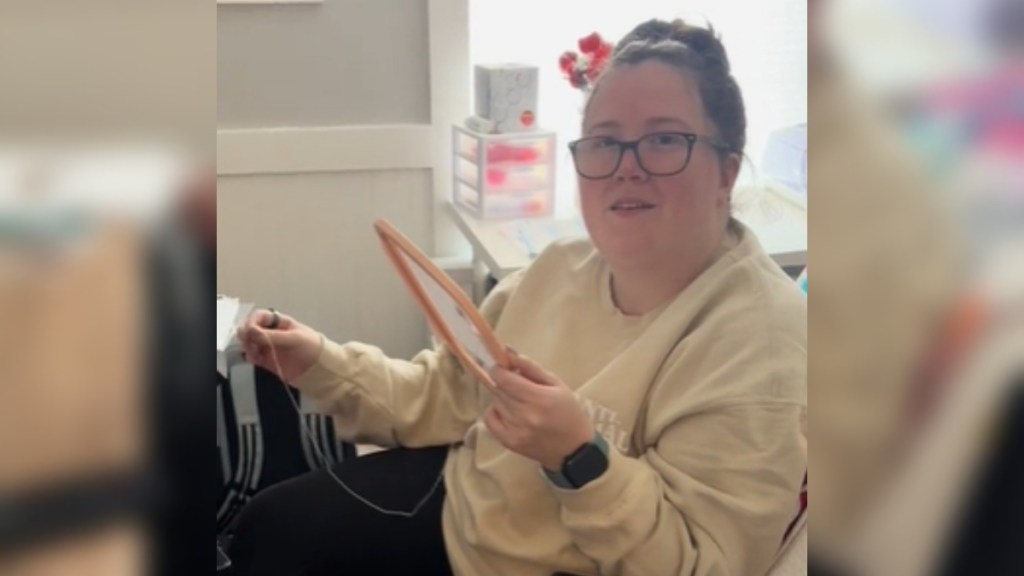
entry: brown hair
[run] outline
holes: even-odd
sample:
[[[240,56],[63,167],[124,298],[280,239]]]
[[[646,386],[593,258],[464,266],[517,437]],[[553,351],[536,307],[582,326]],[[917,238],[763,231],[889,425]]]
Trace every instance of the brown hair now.
[[[730,65],[723,45],[712,27],[704,28],[687,24],[681,20],[667,21],[652,19],[637,26],[617,43],[613,52],[607,71],[623,66],[634,65],[649,60],[657,60],[690,74],[697,80],[699,92],[706,115],[718,132],[717,136],[732,152],[742,156],[746,142],[746,126],[745,107],[740,90],[730,71]],[[600,77],[594,87],[594,93],[600,88]]]

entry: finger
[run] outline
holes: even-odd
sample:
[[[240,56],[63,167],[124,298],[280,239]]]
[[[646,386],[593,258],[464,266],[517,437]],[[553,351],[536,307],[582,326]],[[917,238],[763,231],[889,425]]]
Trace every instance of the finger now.
[[[288,377],[284,372],[284,368],[281,364],[281,360],[278,356],[276,350],[270,347],[264,346],[259,346],[255,352],[249,358],[250,363],[266,370],[276,375],[283,380],[287,381]]]
[[[248,357],[250,363],[259,366],[283,377],[282,370],[280,364],[289,349],[293,334],[278,332],[274,330],[265,330],[261,328],[250,328],[243,344],[243,350]]]
[[[250,353],[252,352],[256,342],[250,329],[244,326],[239,326],[235,331],[235,338],[240,348],[246,353]]]
[[[247,322],[236,329],[235,333],[235,337],[244,350],[248,351],[257,345],[264,342],[264,340],[258,333],[259,329],[258,327]]]
[[[500,404],[502,408],[510,413],[518,416],[531,408],[534,402],[535,395],[522,390],[520,386],[513,383],[512,385],[497,386],[493,393],[493,401]],[[536,383],[527,385],[537,387]]]
[[[253,329],[243,326],[236,329],[235,337],[243,351],[248,354],[252,354],[256,349],[260,342]]]
[[[531,381],[523,376],[512,371],[497,367],[492,369],[491,376],[496,385],[495,395],[514,399],[526,403],[531,403],[537,396],[539,392],[538,388],[545,385]]]
[[[492,404],[495,408],[505,424],[510,428],[523,428],[524,420],[521,415],[525,413],[526,405],[518,400],[496,396]]]
[[[249,338],[242,341],[242,349],[245,354],[249,356],[263,356],[266,352],[267,345],[255,338]]]
[[[269,351],[269,346],[260,338],[254,333],[249,332],[244,338],[240,333],[240,345],[244,359],[254,364],[261,365],[261,361],[265,359]]]
[[[259,324],[256,320],[250,319],[236,329],[236,333],[242,338],[250,340],[258,340],[263,341],[263,336],[259,334],[268,330],[267,328]]]
[[[274,320],[274,313],[267,309],[256,309],[251,313],[247,319],[247,324],[251,327],[265,327],[272,324]],[[278,313],[278,317],[280,318],[280,313]]]
[[[504,445],[509,437],[507,426],[495,405],[491,405],[485,412],[484,417],[485,424],[490,432]]]
[[[272,347],[278,350],[286,350],[291,346],[295,344],[298,335],[291,331],[276,329],[270,329],[250,324],[245,327],[242,339],[246,342],[253,346],[257,346]]]
[[[247,325],[268,329],[274,323],[275,312],[268,309],[257,309],[252,312],[248,318]],[[278,325],[272,329],[284,331],[294,327],[297,323],[293,318],[279,311],[276,311]]]
[[[246,358],[250,364],[269,370],[268,360],[266,355],[260,352],[255,352],[247,355],[246,354]]]
[[[276,329],[284,331],[290,330],[294,328],[298,325],[298,322],[288,315],[280,312],[278,312],[278,325]]]
[[[558,378],[533,361],[526,357],[513,352],[509,356],[510,364],[510,368],[532,382],[551,386],[556,385],[561,381]]]

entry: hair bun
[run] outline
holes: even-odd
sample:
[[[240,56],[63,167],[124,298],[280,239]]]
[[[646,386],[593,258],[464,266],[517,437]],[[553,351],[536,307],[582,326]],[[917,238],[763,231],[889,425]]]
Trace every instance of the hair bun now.
[[[730,66],[724,46],[710,24],[707,28],[688,24],[680,19],[669,22],[664,20],[652,19],[637,26],[618,42],[613,53],[619,53],[632,43],[655,44],[668,41],[681,43],[704,58],[710,64],[716,64],[728,71]]]
[[[678,31],[672,22],[653,19],[638,25],[619,41],[615,48],[615,52],[619,52],[629,44],[634,42],[653,43],[668,40],[674,40],[673,35]]]

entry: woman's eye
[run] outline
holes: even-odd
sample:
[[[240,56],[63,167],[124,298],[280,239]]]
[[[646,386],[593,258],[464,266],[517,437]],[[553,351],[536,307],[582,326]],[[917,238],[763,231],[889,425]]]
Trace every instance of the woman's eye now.
[[[650,140],[655,146],[662,147],[674,147],[684,145],[685,140],[682,136],[674,134],[659,134],[651,136]]]

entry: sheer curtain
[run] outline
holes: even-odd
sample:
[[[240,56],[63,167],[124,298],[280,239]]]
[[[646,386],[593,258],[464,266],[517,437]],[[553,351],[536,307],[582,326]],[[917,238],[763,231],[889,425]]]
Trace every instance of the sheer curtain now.
[[[595,30],[613,44],[639,22],[652,18],[672,19],[678,17],[699,24],[710,22],[720,34],[727,50],[733,70],[744,96],[748,119],[748,146],[746,152],[753,165],[747,162],[741,175],[741,182],[753,181],[768,137],[775,130],[807,121],[807,17],[806,0],[692,0],[682,3],[677,0],[630,0],[622,2],[597,2],[587,0],[470,0],[470,63],[516,62],[539,66],[538,126],[558,133],[558,151],[556,211],[559,216],[573,216],[576,209],[576,178],[565,142],[578,137],[583,103],[582,94],[563,79],[557,65],[558,55],[567,50],[577,50],[577,40]]]

